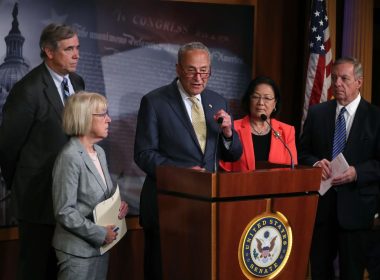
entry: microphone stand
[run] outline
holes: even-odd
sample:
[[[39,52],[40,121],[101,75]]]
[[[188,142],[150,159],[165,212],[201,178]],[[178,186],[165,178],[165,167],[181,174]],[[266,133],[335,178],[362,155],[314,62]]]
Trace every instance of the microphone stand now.
[[[273,129],[273,128],[269,122],[268,123],[267,116],[265,114],[261,114],[260,116],[261,120],[266,122],[269,126],[273,132],[275,137],[281,141],[281,142],[284,146],[288,152],[290,156],[291,164],[291,169],[294,169],[294,163],[292,154],[288,146],[283,140],[280,134],[280,133]]]

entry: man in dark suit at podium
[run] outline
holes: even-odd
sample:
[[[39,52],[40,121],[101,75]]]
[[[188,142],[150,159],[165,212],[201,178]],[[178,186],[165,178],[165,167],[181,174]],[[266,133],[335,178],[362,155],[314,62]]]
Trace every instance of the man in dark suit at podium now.
[[[51,245],[55,224],[52,205],[52,170],[56,156],[68,139],[64,133],[61,125],[64,102],[68,95],[80,90],[84,89],[84,82],[82,78],[74,73],[76,69],[79,57],[79,42],[77,34],[71,27],[65,25],[49,24],[42,32],[40,39],[40,51],[44,62],[32,70],[13,86],[3,108],[3,119],[0,129],[0,162],[3,174],[7,187],[12,190],[12,205],[19,223],[19,233],[20,249],[18,273],[18,279],[56,279],[56,262],[55,253]],[[65,78],[66,82],[62,84]]]
[[[220,158],[226,161],[234,161],[240,158],[242,151],[240,140],[233,128],[227,101],[222,96],[205,88],[211,73],[211,63],[209,49],[201,43],[195,42],[184,45],[179,49],[176,70],[178,77],[170,84],[150,92],[142,98],[138,115],[134,154],[135,162],[147,175],[141,194],[140,207],[140,223],[144,229],[145,241],[144,271],[145,279],[162,279],[159,228],[157,202],[156,179],[156,166],[167,165],[212,171]],[[218,156],[215,163],[215,154],[217,141],[218,143]]]
[[[332,178],[332,187],[319,200],[310,256],[312,279],[334,279],[333,263],[338,251],[339,257],[340,279],[353,279],[362,280],[365,267],[368,271],[371,279],[380,279],[380,230],[376,229],[375,225],[380,212],[380,188],[380,110],[363,99],[360,95],[360,90],[363,80],[363,72],[361,64],[354,58],[341,58],[334,63],[332,73],[332,81],[335,100],[328,101],[311,107],[304,125],[304,131],[301,137],[299,155],[299,161],[303,164],[318,166],[322,168],[322,180],[330,179],[331,175],[331,160],[341,151],[350,167],[341,175]]]

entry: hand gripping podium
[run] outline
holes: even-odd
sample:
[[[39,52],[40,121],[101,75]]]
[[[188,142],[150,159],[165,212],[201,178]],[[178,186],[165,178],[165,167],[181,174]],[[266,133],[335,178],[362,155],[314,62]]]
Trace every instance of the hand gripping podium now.
[[[226,280],[249,279],[261,279],[306,280],[309,253],[318,199],[317,191],[320,185],[321,169],[309,167],[263,169],[252,172],[236,173],[213,173],[173,167],[162,166],[157,169],[157,183],[163,274],[165,280],[205,279]]]

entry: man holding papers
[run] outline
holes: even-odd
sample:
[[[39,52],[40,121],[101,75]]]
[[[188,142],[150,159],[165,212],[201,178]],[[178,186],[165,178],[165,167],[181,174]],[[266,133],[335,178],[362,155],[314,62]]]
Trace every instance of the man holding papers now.
[[[117,206],[115,220],[124,218],[128,210],[127,204],[119,200],[118,191],[113,185],[108,170],[104,150],[95,143],[107,137],[109,124],[111,120],[107,111],[107,102],[104,96],[96,93],[80,92],[69,97],[64,110],[63,121],[64,132],[71,136],[69,141],[58,156],[53,169],[53,200],[54,212],[57,222],[53,240],[53,247],[55,248],[59,266],[58,279],[81,279],[85,280],[106,279],[108,266],[108,253],[101,254],[101,246],[113,243],[117,239],[118,232],[114,223],[103,226],[94,223],[93,211],[96,206],[104,202],[104,208],[108,208],[108,202],[111,197],[119,201]],[[115,213],[106,209],[104,214]]]
[[[380,180],[380,110],[363,99],[360,95],[360,90],[363,80],[363,72],[361,64],[355,58],[341,58],[334,63],[332,73],[332,82],[335,100],[328,101],[311,107],[306,120],[300,142],[299,157],[299,163],[322,167],[322,181],[331,180],[332,187],[319,199],[318,208],[311,249],[311,265],[312,279],[334,279],[333,262],[338,252],[339,258],[340,279],[363,279],[364,268],[368,270],[370,279],[380,279],[380,231],[375,229],[374,224],[380,212],[379,184]],[[349,165],[338,175],[334,174],[343,163],[332,169],[331,161],[341,153],[339,160],[345,159]]]

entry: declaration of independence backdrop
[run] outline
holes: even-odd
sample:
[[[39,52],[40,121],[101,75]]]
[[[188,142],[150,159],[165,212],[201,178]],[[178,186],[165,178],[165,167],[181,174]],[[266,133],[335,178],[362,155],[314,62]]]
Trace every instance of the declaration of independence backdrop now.
[[[107,96],[109,103],[109,112],[112,119],[109,138],[101,143],[106,150],[110,172],[121,188],[122,197],[130,204],[130,214],[138,214],[139,196],[145,174],[133,162],[133,148],[137,113],[141,97],[151,90],[171,82],[176,77],[175,68],[178,48],[181,44],[192,41],[202,41],[210,48],[212,55],[212,75],[209,81],[209,87],[229,99],[235,116],[239,115],[239,100],[251,79],[254,11],[252,6],[240,6],[175,2],[146,1],[88,0],[75,1],[31,0],[20,0],[16,6],[14,0],[0,0],[0,68],[0,107],[2,107],[9,92],[5,81],[18,79],[41,62],[38,44],[41,31],[46,25],[52,22],[71,24],[77,29],[80,40],[80,59],[77,71],[86,81],[86,90],[99,92]],[[15,223],[10,211],[9,196],[10,192],[5,189],[4,183],[0,179],[0,226],[8,226]],[[8,35],[8,39],[25,38],[20,58],[7,61],[7,47],[5,39]],[[19,33],[13,34],[15,30],[12,26],[17,26]]]

